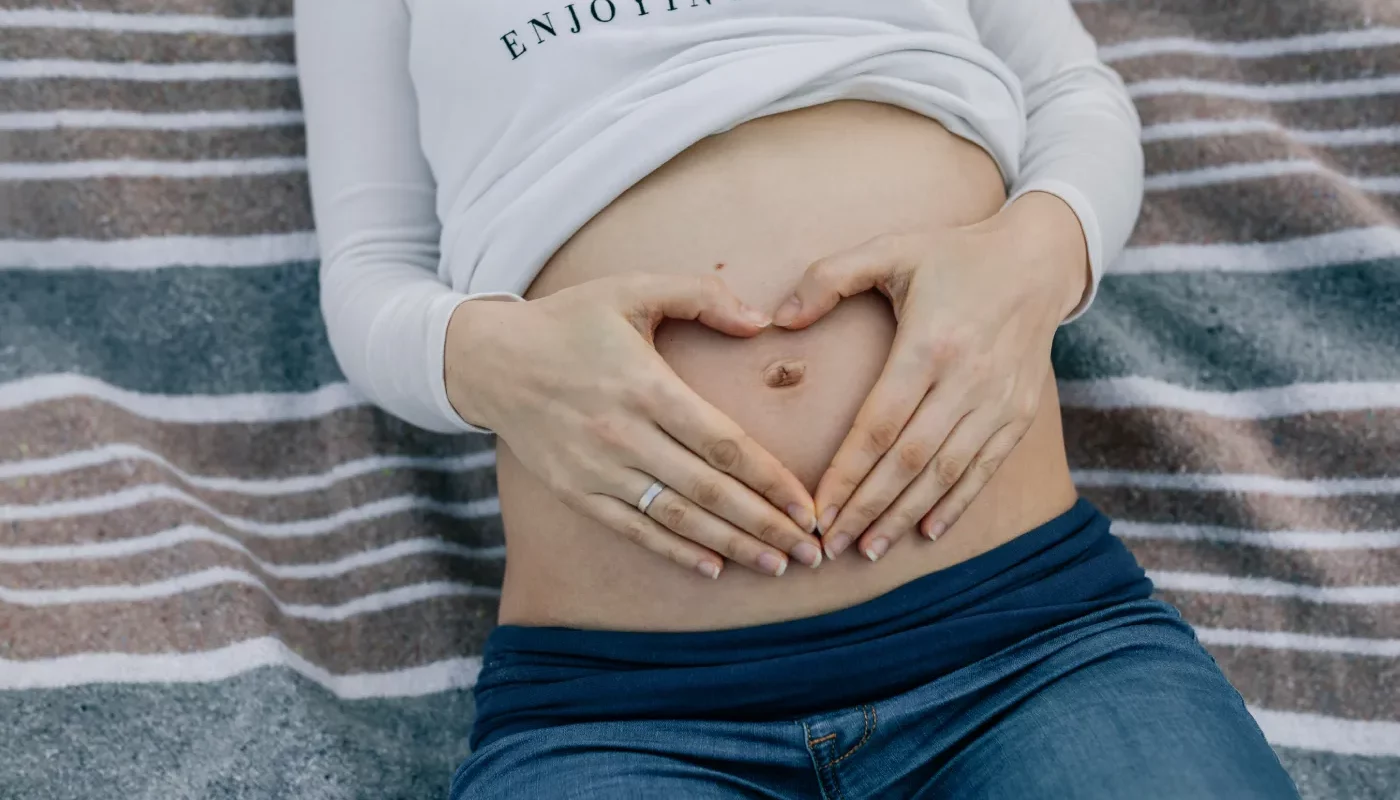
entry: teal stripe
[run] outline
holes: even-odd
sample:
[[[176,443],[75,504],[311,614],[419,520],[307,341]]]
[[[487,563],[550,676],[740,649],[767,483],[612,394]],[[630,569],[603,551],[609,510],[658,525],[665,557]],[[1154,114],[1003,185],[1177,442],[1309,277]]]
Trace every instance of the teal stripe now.
[[[176,797],[223,798],[444,798],[456,767],[467,756],[467,733],[475,709],[469,691],[461,690],[413,699],[343,701],[287,669],[263,669],[213,684],[136,686],[99,685],[57,690],[0,693],[0,716],[6,727],[0,751],[0,797],[87,800],[91,798]]]
[[[137,391],[168,393],[213,393],[305,391],[342,378],[329,348],[319,311],[314,262],[255,268],[177,268],[144,272],[0,270],[0,381],[56,372],[77,372]],[[1054,361],[1061,379],[1089,379],[1136,375],[1202,389],[1229,390],[1312,382],[1400,381],[1400,260],[1389,260],[1271,274],[1196,273],[1108,276],[1089,315],[1060,331]]]
[[[0,381],[56,372],[76,372],[136,391],[173,394],[307,391],[343,379],[329,346],[319,307],[316,263],[303,263],[251,268],[177,268],[144,272],[0,270]]]
[[[1194,273],[1113,276],[1105,278],[1094,307],[1081,319],[1061,329],[1054,352],[1057,373],[1061,379],[1090,379],[1126,376],[1151,377],[1182,386],[1214,390],[1261,388],[1301,382],[1400,381],[1400,260],[1390,259],[1340,266],[1264,274]]]
[[[1377,800],[1400,797],[1400,757],[1370,757],[1298,750],[1287,748],[1275,748],[1282,763],[1298,786],[1301,797],[1307,800]]]

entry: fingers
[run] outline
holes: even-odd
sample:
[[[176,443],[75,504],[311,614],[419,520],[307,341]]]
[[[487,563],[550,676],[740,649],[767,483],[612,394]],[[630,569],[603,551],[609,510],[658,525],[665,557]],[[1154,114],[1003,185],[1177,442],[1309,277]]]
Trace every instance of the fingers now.
[[[669,378],[663,384],[658,400],[650,410],[656,423],[669,435],[719,473],[731,476],[788,517],[800,531],[812,533],[816,524],[812,501],[802,483],[773,456],[760,446],[727,416],[703,400],[678,378]],[[718,491],[691,498],[700,505],[728,517],[722,502],[731,501],[743,493],[732,491]],[[697,476],[692,473],[685,478],[696,482]]]
[[[896,344],[881,375],[857,415],[851,429],[818,484],[814,503],[819,512],[818,529],[826,543],[828,556],[834,557],[889,505],[930,459],[965,409],[950,404],[961,400],[955,392],[928,394],[937,374],[935,364],[912,359],[907,349]],[[867,482],[872,469],[885,458],[892,458],[891,471],[904,476],[868,490],[859,502],[870,505],[865,514],[851,507],[852,495]],[[838,547],[832,548],[837,525],[850,536]],[[919,430],[905,433],[913,417],[919,417]]]
[[[836,557],[885,514],[929,472],[930,464],[943,473],[958,467],[958,472],[947,479],[948,487],[961,475],[961,468],[950,459],[949,446],[972,446],[969,459],[998,426],[991,413],[983,412],[975,416],[967,416],[966,397],[960,392],[936,390],[927,396],[897,440],[871,469],[866,467],[867,459],[874,451],[873,442],[853,455],[850,461],[833,464],[829,471],[830,480],[824,476],[818,497],[831,485],[831,500],[823,498],[822,503],[832,503],[841,510],[832,524],[823,529],[823,539],[829,557]],[[907,528],[911,529],[938,498],[935,494],[927,498],[927,504],[907,519]],[[953,436],[956,431],[961,439],[976,436],[978,430],[984,438],[970,443],[962,442]],[[857,482],[853,495],[847,487]],[[868,474],[860,474],[860,469],[868,469]]]
[[[780,576],[787,570],[788,558],[783,552],[753,537],[697,505],[674,489],[667,486],[647,507],[646,516],[678,535],[734,562],[758,572],[776,577]],[[634,472],[638,484],[650,484],[650,479],[641,472]]]
[[[670,531],[626,502],[603,494],[590,494],[576,502],[577,509],[638,545],[678,564],[713,579],[718,578],[723,566],[723,557]]]
[[[751,337],[770,325],[772,321],[766,314],[741,302],[722,280],[716,276],[696,277],[673,277],[657,275],[628,276],[626,283],[627,296],[622,304],[632,307],[624,310],[635,327],[649,337],[664,318],[692,320],[729,335]]]
[[[773,324],[790,329],[799,329],[809,326],[829,312],[843,299],[880,286],[888,280],[899,266],[900,257],[899,238],[888,234],[873,239],[860,245],[818,260],[809,266],[794,293],[775,313]]]
[[[935,540],[956,522],[1019,442],[1029,428],[1029,424],[1018,421],[1005,425],[990,438],[954,486],[947,490],[920,523],[920,530],[929,540]]]

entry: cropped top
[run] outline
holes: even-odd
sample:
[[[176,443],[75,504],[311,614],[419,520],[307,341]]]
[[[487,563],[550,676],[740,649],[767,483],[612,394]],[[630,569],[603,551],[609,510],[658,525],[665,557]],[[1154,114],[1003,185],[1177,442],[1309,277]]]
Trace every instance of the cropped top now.
[[[298,0],[295,9],[296,44],[306,124],[311,190],[321,256],[321,305],[333,350],[349,381],[384,409],[421,427],[443,432],[479,430],[460,418],[447,398],[443,362],[447,323],[458,304],[473,297],[519,298],[555,251],[616,197],[693,143],[756,118],[840,99],[883,101],[925,115],[986,150],[999,166],[1011,200],[1031,190],[1053,193],[1073,208],[1084,230],[1093,280],[1077,313],[1087,306],[1104,266],[1123,246],[1137,217],[1143,189],[1139,121],[1120,78],[1097,60],[1095,45],[1066,0],[545,0]]]

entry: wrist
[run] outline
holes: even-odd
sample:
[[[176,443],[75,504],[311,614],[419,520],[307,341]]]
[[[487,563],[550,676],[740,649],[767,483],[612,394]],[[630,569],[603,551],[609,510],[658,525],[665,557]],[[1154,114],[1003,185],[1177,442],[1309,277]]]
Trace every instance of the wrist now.
[[[1030,191],[1006,206],[986,222],[1011,249],[1011,257],[1030,267],[1037,285],[1056,301],[1061,320],[1067,317],[1082,301],[1091,284],[1092,279],[1084,231],[1077,215],[1064,200],[1048,192]]]
[[[497,301],[498,297],[464,300],[454,309],[447,326],[444,348],[444,382],[449,403],[461,418],[469,424],[491,430],[495,429],[492,405],[486,391],[496,382],[490,377],[491,366],[510,327],[507,317],[514,303]]]

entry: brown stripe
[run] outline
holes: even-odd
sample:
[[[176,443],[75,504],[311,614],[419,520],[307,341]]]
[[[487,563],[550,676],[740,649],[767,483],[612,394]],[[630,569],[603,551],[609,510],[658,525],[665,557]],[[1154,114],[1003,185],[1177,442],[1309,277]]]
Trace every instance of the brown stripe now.
[[[114,442],[135,445],[159,454],[184,471],[198,475],[271,478],[321,472],[337,464],[373,455],[453,456],[482,450],[494,446],[490,438],[473,436],[446,436],[429,433],[367,405],[345,409],[307,420],[259,423],[188,424],[152,421],[90,397],[74,397],[33,404],[3,413],[4,429],[18,435],[0,436],[0,462],[51,457]]]
[[[1391,658],[1233,647],[1211,646],[1210,650],[1228,678],[1248,703],[1273,710],[1311,713],[1357,720],[1400,720],[1400,693],[1393,688],[1400,685],[1400,660]]]
[[[111,109],[150,113],[166,113],[217,110],[267,109],[300,109],[300,99],[296,79],[181,81],[161,82],[56,78],[5,81],[7,111],[48,111],[60,109]]]
[[[1315,603],[1296,598],[1266,597],[1174,591],[1159,589],[1158,595],[1178,608],[1192,625],[1207,628],[1272,632],[1281,631],[1325,636],[1382,639],[1400,638],[1400,616],[1393,605],[1325,604]]]
[[[1269,119],[1285,127],[1309,130],[1323,129],[1330,130],[1400,125],[1400,95],[1396,94],[1272,103],[1194,94],[1171,94],[1137,98],[1135,102],[1145,125],[1187,120],[1208,119]]]
[[[234,538],[262,559],[277,563],[291,563],[307,560],[328,560],[352,553],[384,546],[407,538],[436,537],[473,547],[498,545],[504,540],[499,516],[464,519],[421,510],[403,511],[365,520],[348,522],[313,536],[265,537],[234,529],[203,512],[184,504],[161,500],[105,513],[50,519],[8,522],[5,529],[7,546],[52,546],[101,542],[145,536],[185,525],[195,525]]]
[[[20,237],[120,238],[168,235],[241,235],[309,230],[312,224],[305,172],[261,176],[208,179],[111,179],[25,182],[0,188],[0,226]],[[1254,242],[1320,234],[1357,226],[1389,224],[1400,211],[1400,195],[1368,195],[1326,175],[1292,175],[1148,194],[1132,245],[1148,245],[1187,241]]]
[[[94,239],[173,235],[228,236],[306,231],[313,227],[305,171],[267,175],[195,179],[115,178],[68,181],[39,181],[18,183],[0,189],[0,227],[18,238],[46,238],[69,237]]]
[[[1125,538],[1126,542],[1143,567],[1149,570],[1186,571],[1254,578],[1264,578],[1312,586],[1336,587],[1341,586],[1387,585],[1395,582],[1400,572],[1400,549],[1288,550],[1229,543]],[[1344,539],[1348,534],[1337,534],[1338,539]]]
[[[276,156],[302,156],[305,152],[305,139],[301,124],[269,127],[177,131],[99,129],[71,129],[10,132],[6,134],[5,160],[13,162],[45,162],[110,159],[176,160],[237,159]]]
[[[279,17],[292,15],[293,0],[7,0],[6,6],[16,8],[52,8],[99,12],[210,15],[228,17]]]
[[[317,579],[293,579],[272,577],[245,555],[203,542],[191,542],[172,548],[120,559],[19,565],[0,563],[0,586],[14,590],[60,589],[90,586],[145,585],[219,567],[242,570],[261,580],[282,603],[340,605],[368,595],[424,582],[449,581],[499,589],[503,578],[504,560],[500,558],[457,558],[439,554],[419,554],[357,569],[337,576]]]
[[[1342,50],[1331,50],[1257,58],[1244,58],[1186,53],[1168,53],[1113,60],[1110,65],[1129,83],[1160,78],[1188,78],[1236,83],[1267,84],[1341,81],[1400,73],[1400,45]]]
[[[437,598],[332,623],[284,617],[261,590],[241,585],[225,585],[174,597],[134,604],[89,604],[28,608],[0,604],[0,618],[5,619],[8,647],[5,658],[27,660],[94,652],[156,653],[208,651],[256,637],[275,635],[303,657],[335,673],[390,671],[478,653],[495,621],[496,599],[464,596]]]
[[[147,63],[177,63],[215,61],[293,63],[293,37],[289,34],[262,36],[232,36],[200,33],[184,34],[139,33],[87,30],[28,28],[0,28],[0,50],[10,59],[71,59],[101,61],[125,61]]]
[[[1331,0],[1325,3],[1301,2],[1279,2],[1275,0],[1154,0],[1150,2],[1077,3],[1074,7],[1090,31],[1102,44],[1140,38],[1193,35],[1214,40],[1238,40],[1281,37],[1329,31],[1359,29],[1376,26],[1400,24],[1400,7],[1391,0]]]
[[[1316,161],[1341,174],[1365,177],[1370,176],[1400,175],[1400,144],[1330,147],[1306,144],[1283,133],[1270,132],[1151,142],[1144,145],[1148,174],[1198,169],[1206,167],[1245,162],[1298,159]]]
[[[1143,522],[1212,525],[1233,528],[1280,531],[1287,530],[1325,530],[1354,531],[1395,529],[1395,520],[1400,519],[1400,495],[1350,495],[1342,497],[1306,498],[1256,493],[1244,494],[1114,488],[1080,487],[1080,493],[1113,518]]]
[[[1194,412],[1152,408],[1104,410],[1069,408],[1062,411],[1069,462],[1077,469],[1129,470],[1133,471],[1267,474],[1295,478],[1380,477],[1395,474],[1395,454],[1400,452],[1400,409],[1319,413],[1260,420],[1232,420]]]
[[[1348,228],[1392,224],[1400,209],[1400,195],[1372,195],[1358,190],[1330,175],[1300,174],[1165,191],[1148,192],[1131,244],[1140,246],[1182,242],[1258,242],[1316,235]]]
[[[0,505],[33,506],[88,499],[163,483],[226,515],[269,523],[287,522],[326,517],[356,506],[406,495],[429,497],[441,502],[461,502],[495,496],[494,473],[489,469],[453,473],[411,470],[380,470],[339,481],[326,489],[271,496],[197,488],[185,484],[159,465],[139,462],[121,462],[55,474],[0,481]]]

